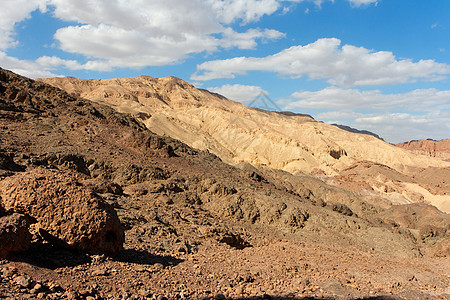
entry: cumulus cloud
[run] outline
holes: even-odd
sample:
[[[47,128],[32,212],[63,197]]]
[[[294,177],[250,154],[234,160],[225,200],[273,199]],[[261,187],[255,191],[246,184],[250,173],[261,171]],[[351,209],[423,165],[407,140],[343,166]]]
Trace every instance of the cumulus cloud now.
[[[37,63],[33,61],[29,60],[20,60],[14,57],[9,56],[4,52],[0,51],[0,65],[1,67],[30,78],[47,77],[52,77],[57,76],[47,69],[43,68]]]
[[[220,78],[233,78],[237,75],[242,75],[250,71],[268,71],[275,72],[281,75],[286,75],[296,78],[307,76],[312,79],[326,79],[330,84],[346,86],[379,85],[405,83],[420,80],[432,81],[444,79],[446,74],[450,73],[450,65],[438,63],[433,60],[422,60],[415,62],[409,59],[397,60],[392,52],[383,51],[375,52],[366,48],[349,45],[341,45],[341,40],[334,38],[324,38],[304,46],[294,46],[272,55],[264,57],[239,57],[223,60],[207,61],[197,66],[197,72],[190,77],[195,80],[208,80]]]
[[[397,113],[385,113],[365,115],[355,119],[353,126],[357,128],[363,128],[374,132],[380,135],[387,141],[393,143],[398,143],[413,139],[425,139],[432,138],[438,140],[448,138],[448,132],[450,132],[450,113],[447,111],[441,112],[437,111],[423,114]]]
[[[0,50],[5,51],[18,43],[14,38],[14,27],[21,21],[29,17],[32,11],[39,9],[43,12],[49,9],[54,17],[66,21],[78,23],[78,25],[60,28],[54,35],[59,47],[64,51],[85,56],[89,59],[108,63],[108,68],[121,67],[135,67],[158,66],[176,63],[192,54],[205,52],[207,53],[235,47],[241,49],[255,49],[259,41],[275,40],[285,36],[282,32],[271,29],[248,28],[240,32],[233,28],[234,25],[245,25],[258,21],[265,15],[271,15],[286,8],[286,4],[311,0],[194,0],[190,1],[178,0],[117,0],[113,1],[101,0],[18,0],[2,3],[0,14]],[[358,6],[363,3],[370,3],[374,0],[348,0]],[[94,64],[100,67],[97,71],[105,71],[104,64]],[[312,0],[315,4],[320,6],[321,0]]]
[[[227,84],[220,87],[211,87],[207,89],[211,91],[222,95],[232,100],[241,102],[245,104],[248,104],[262,94],[268,94],[268,92],[258,86],[254,86],[237,84]]]
[[[46,10],[46,0],[17,0],[13,1],[2,1],[0,12],[0,50],[6,50],[7,48],[14,47],[17,43],[13,37],[14,33],[14,28],[17,23],[29,17],[31,12],[37,9],[44,11]]]
[[[434,89],[417,89],[407,93],[385,94],[378,90],[361,91],[354,89],[347,89],[331,86],[319,91],[300,91],[292,94],[292,99],[286,105],[286,109],[300,109],[304,108],[317,109],[332,109],[339,110],[352,109],[385,110],[383,111],[394,110],[404,110],[423,111],[432,107],[439,110],[450,109],[450,90],[441,91]]]
[[[96,70],[110,71],[110,67],[107,63],[100,61],[89,61],[83,64],[81,64],[75,60],[66,60],[56,57],[43,56],[35,60],[22,60],[8,55],[4,52],[0,51],[0,65],[4,68],[27,77],[34,78],[42,78],[59,76],[53,72],[60,68],[72,70]]]
[[[276,11],[277,11],[280,6],[280,1],[276,0],[208,0],[212,8],[215,12],[218,19],[225,24],[229,24],[237,20],[241,20],[244,24],[246,23],[253,22],[258,20],[264,15],[270,15]]]
[[[342,124],[363,130],[369,130],[379,135],[389,142],[397,143],[411,139],[424,139],[429,138],[440,139],[447,138],[450,131],[450,90],[441,91],[434,89],[419,89],[404,93],[385,94],[378,90],[360,91],[353,89],[346,89],[334,87],[328,87],[319,91],[302,91],[294,93],[290,98],[280,102],[284,109],[300,112],[320,111],[313,117],[324,122]]]
[[[261,29],[251,28],[241,32],[234,31],[228,24],[239,20],[245,23],[257,20],[266,14],[271,14],[278,9],[279,3],[274,0],[239,0],[205,1],[157,0],[153,1],[133,0],[102,1],[72,0],[49,0],[54,7],[54,16],[63,20],[74,21],[82,25],[60,28],[54,36],[62,50],[84,56],[107,61],[111,67],[131,67],[160,66],[174,63],[186,58],[190,54],[196,53],[217,51],[222,48],[254,49],[257,45],[257,40],[274,40],[285,36],[281,32],[271,29]]]
[[[394,143],[398,143],[414,139],[426,139],[430,138],[438,140],[448,138],[448,132],[450,132],[450,115],[449,111],[432,111],[421,113],[399,112],[384,112],[366,113],[350,111],[329,111],[318,114],[314,116],[317,120],[320,120],[330,124],[344,124],[362,130],[368,130],[377,134],[388,142]]]

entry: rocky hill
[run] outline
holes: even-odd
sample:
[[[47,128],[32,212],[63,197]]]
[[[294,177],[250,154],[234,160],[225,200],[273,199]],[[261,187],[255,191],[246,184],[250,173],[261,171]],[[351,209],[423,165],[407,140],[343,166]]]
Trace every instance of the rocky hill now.
[[[439,141],[431,140],[413,140],[406,142],[396,144],[396,146],[410,151],[417,154],[425,155],[431,157],[435,157],[440,158],[447,161],[450,161],[450,139],[444,139]]]
[[[120,113],[108,106],[69,94],[59,89],[0,69],[0,256],[0,298],[13,299],[324,299],[399,299],[441,299],[449,294],[449,215],[427,204],[395,205],[374,193],[351,191],[303,173],[293,174],[279,169],[242,162],[232,167],[210,151],[196,149],[170,137],[156,134],[147,128],[151,113],[130,110],[131,114]],[[175,100],[163,97],[154,105],[181,107],[187,98],[191,101],[207,92],[199,90],[190,97],[170,78],[164,79]],[[369,170],[397,180],[411,178],[394,169],[372,163],[360,163],[344,170],[350,178],[357,169]],[[244,106],[217,96],[216,110],[224,102],[246,111]],[[310,117],[300,116],[288,122],[317,124]],[[10,242],[21,238],[19,245]],[[117,228],[117,216],[122,228]]]
[[[280,113],[251,108],[205,90],[198,89],[183,80],[174,77],[154,78],[147,76],[140,76],[135,78],[100,80],[82,80],[71,77],[46,79],[42,81],[65,90],[72,95],[81,97],[110,106],[118,111],[132,114],[141,120],[149,129],[158,134],[172,137],[198,149],[210,151],[220,157],[224,162],[234,165],[249,163],[257,168],[266,167],[287,171],[295,175],[304,174],[313,174],[329,183],[368,195],[376,194],[389,202],[398,203],[410,203],[423,202],[432,204],[446,212],[450,212],[450,187],[449,178],[450,163],[438,158],[419,155],[392,145],[366,132],[360,133],[347,127],[330,125],[315,121],[311,116],[288,113]],[[393,171],[379,177],[372,171],[380,167]],[[424,169],[431,169],[436,171],[424,181],[421,175]],[[358,170],[357,174],[349,173],[348,169]],[[398,182],[397,173],[402,174],[402,180]],[[354,168],[362,163],[365,167]]]

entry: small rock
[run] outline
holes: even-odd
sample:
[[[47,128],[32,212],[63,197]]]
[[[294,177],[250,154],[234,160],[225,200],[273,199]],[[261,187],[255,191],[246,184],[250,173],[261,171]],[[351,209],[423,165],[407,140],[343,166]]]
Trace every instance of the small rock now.
[[[99,269],[95,269],[91,274],[93,276],[105,276],[109,275],[108,270],[105,268],[97,268]]]
[[[43,288],[41,284],[40,283],[36,283],[33,288],[30,292],[32,294],[39,294],[37,293],[41,292],[42,288]]]
[[[140,291],[138,292],[140,296],[145,297],[146,297],[146,298],[151,296],[151,294],[148,290],[144,289],[140,289],[142,290],[138,290]]]
[[[67,299],[73,300],[77,299],[78,296],[76,292],[72,291],[67,291],[64,293],[64,297],[65,295]]]
[[[226,299],[225,295],[224,295],[220,293],[216,295],[215,298],[217,300],[222,300]]]
[[[25,276],[21,275],[14,278],[14,283],[24,288],[29,288],[31,284],[32,283],[30,278],[29,278]]]
[[[52,283],[49,286],[49,290],[52,292],[58,292],[62,290],[62,289],[58,284]]]
[[[10,268],[6,267],[8,268],[3,269],[3,277],[11,277],[18,272],[17,268],[14,267]]]

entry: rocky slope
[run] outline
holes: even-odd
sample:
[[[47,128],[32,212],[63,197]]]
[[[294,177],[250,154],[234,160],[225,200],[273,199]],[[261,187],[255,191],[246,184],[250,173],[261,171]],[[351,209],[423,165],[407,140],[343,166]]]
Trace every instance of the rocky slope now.
[[[444,139],[439,141],[431,140],[414,140],[402,143],[396,144],[396,146],[401,148],[406,149],[414,153],[424,155],[431,157],[435,157],[440,158],[447,161],[450,161],[450,139]]]
[[[450,169],[450,163],[437,158],[418,155],[387,143],[372,135],[356,133],[349,129],[317,122],[311,116],[266,111],[251,108],[205,90],[200,90],[188,83],[174,77],[154,78],[147,76],[140,76],[135,78],[100,80],[83,80],[70,77],[46,79],[42,81],[63,89],[75,96],[80,96],[96,102],[108,105],[121,112],[130,113],[141,119],[148,128],[156,133],[177,139],[195,148],[209,151],[219,156],[223,161],[234,165],[246,162],[258,168],[265,166],[286,171],[296,175],[304,173],[317,175],[331,184],[339,185],[352,191],[364,192],[368,195],[376,194],[393,203],[408,203],[423,202],[432,204],[446,212],[450,212],[450,192],[447,173]],[[435,177],[426,182],[416,175],[424,169],[434,168]],[[378,166],[392,170],[388,176],[374,176],[373,171]],[[374,164],[375,168],[353,168],[356,164]],[[348,169],[358,170],[358,174],[349,174]],[[397,173],[402,175],[401,182],[396,179]]]
[[[8,299],[254,299],[349,299],[379,297],[383,299],[443,299],[449,295],[449,215],[427,206],[394,205],[378,196],[349,191],[305,174],[294,175],[282,170],[265,167],[256,168],[246,162],[234,168],[207,151],[197,150],[169,137],[160,136],[148,130],[139,118],[117,112],[107,106],[72,96],[58,89],[0,69],[0,178],[2,203],[10,203],[12,195],[20,195],[26,203],[36,206],[46,199],[44,187],[53,180],[60,196],[67,190],[92,192],[92,205],[99,196],[115,209],[125,232],[124,249],[112,256],[72,250],[51,239],[33,232],[30,250],[11,254],[0,262],[0,297]],[[19,229],[27,225],[19,220],[10,222],[19,207],[0,207],[0,225],[7,229],[17,223]],[[80,205],[80,213],[67,210],[66,221],[93,212],[92,207]],[[19,210],[31,220],[47,226],[49,232],[61,225],[32,219],[31,211]],[[53,218],[57,210],[44,211],[43,219]],[[57,182],[62,178],[67,178],[68,187]],[[416,217],[408,218],[410,211],[416,211]],[[9,188],[15,181],[18,187]]]

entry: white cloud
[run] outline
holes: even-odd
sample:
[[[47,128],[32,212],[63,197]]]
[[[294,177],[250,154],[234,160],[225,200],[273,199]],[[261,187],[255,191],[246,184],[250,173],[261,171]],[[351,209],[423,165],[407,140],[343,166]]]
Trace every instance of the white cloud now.
[[[334,87],[329,87],[316,92],[304,91],[294,93],[291,98],[283,100],[283,109],[310,113],[310,109],[322,111],[313,116],[318,120],[330,123],[344,124],[362,130],[369,130],[379,135],[388,141],[396,143],[412,139],[424,139],[428,138],[439,139],[447,138],[450,131],[450,90],[441,91],[434,89],[418,89],[407,93],[385,94],[378,90],[360,91],[353,89],[345,89]]]
[[[448,134],[450,131],[450,113],[447,111],[441,112],[437,111],[418,115],[407,113],[389,113],[365,115],[355,119],[353,126],[357,128],[362,128],[377,133],[386,140],[393,143],[398,143],[413,139],[426,139],[430,138],[438,140],[448,138]]]
[[[222,23],[229,24],[237,20],[242,20],[243,24],[259,20],[263,15],[270,15],[276,11],[277,11],[280,6],[280,1],[274,0],[208,0],[216,14],[218,18]]]
[[[22,60],[9,56],[4,52],[0,51],[0,67],[10,70],[18,74],[31,78],[37,78],[54,77],[58,75],[52,72],[61,68],[72,70],[97,70],[110,71],[109,65],[101,61],[89,61],[83,64],[81,64],[74,60],[66,60],[56,57],[43,56],[34,61],[30,60]]]
[[[377,5],[378,1],[376,0],[349,0],[350,3],[355,6],[358,7],[366,5],[374,4]]]
[[[7,69],[23,76],[32,78],[43,77],[52,77],[57,76],[47,69],[43,69],[39,64],[33,61],[29,60],[20,60],[14,57],[9,56],[4,52],[0,51],[0,66],[5,69]]]
[[[383,51],[375,52],[366,48],[349,45],[341,45],[341,40],[334,38],[324,38],[304,46],[294,46],[272,55],[264,57],[239,57],[223,60],[207,61],[197,66],[197,72],[190,77],[195,80],[208,80],[220,78],[233,78],[237,75],[242,75],[249,71],[269,71],[295,78],[306,76],[312,79],[326,79],[330,84],[346,86],[379,85],[405,83],[420,80],[430,81],[443,79],[450,71],[450,65],[438,63],[433,60],[422,60],[415,62],[409,59],[397,60],[392,52]]]
[[[237,20],[244,22],[256,21],[265,14],[270,14],[278,9],[279,3],[274,0],[246,0],[206,1],[156,0],[152,1],[136,0],[99,1],[75,0],[50,0],[51,4],[55,6],[54,15],[60,19],[77,22],[84,25],[72,26],[61,28],[56,32],[54,36],[62,50],[101,60],[107,61],[111,67],[134,67],[157,66],[171,64],[186,58],[189,54],[216,51],[222,48],[254,49],[257,45],[257,40],[272,40],[281,38],[285,35],[275,30],[251,28],[244,32],[237,32],[226,25]]]
[[[254,86],[237,84],[227,84],[220,87],[211,87],[207,89],[211,91],[222,95],[232,100],[237,101],[248,104],[262,94],[268,94],[268,92],[258,86]]]
[[[431,138],[436,140],[449,138],[448,133],[450,130],[450,115],[449,111],[438,111],[415,114],[402,112],[403,113],[386,112],[366,113],[347,111],[330,111],[328,112],[320,113],[314,116],[318,120],[331,124],[341,124],[362,130],[367,130],[377,134],[388,142],[395,143],[403,142],[408,140],[417,139],[426,139]]]
[[[397,110],[426,111],[431,107],[438,110],[443,110],[450,109],[450,90],[440,91],[433,89],[418,89],[407,93],[385,94],[378,90],[361,91],[354,89],[345,89],[331,86],[319,91],[302,91],[292,94],[293,99],[286,104],[286,109],[300,109],[304,108],[317,109],[331,109],[338,110],[355,109],[378,110],[382,111]]]
[[[222,48],[254,49],[260,41],[274,40],[285,36],[281,32],[271,29],[248,28],[240,33],[231,27],[237,23],[244,25],[258,21],[264,16],[284,11],[292,3],[312,0],[193,0],[189,1],[179,0],[116,0],[112,1],[104,0],[17,0],[4,2],[0,11],[0,50],[5,51],[19,43],[14,39],[15,25],[29,17],[34,10],[39,9],[43,12],[50,8],[54,17],[66,21],[75,22],[79,25],[60,28],[54,36],[62,50],[76,54],[80,54],[92,60],[101,60],[102,64],[86,65],[92,70],[95,65],[99,66],[98,72],[117,67],[134,67],[159,66],[175,63],[195,53],[218,51]],[[373,0],[347,0],[353,2],[373,2]],[[317,6],[323,1],[313,0]],[[103,66],[107,63],[108,67]]]
[[[17,43],[13,37],[14,33],[14,28],[17,23],[29,17],[31,12],[37,9],[44,11],[46,10],[46,0],[15,0],[13,1],[2,1],[1,5],[0,14],[0,50],[6,50],[7,48],[14,47]]]

